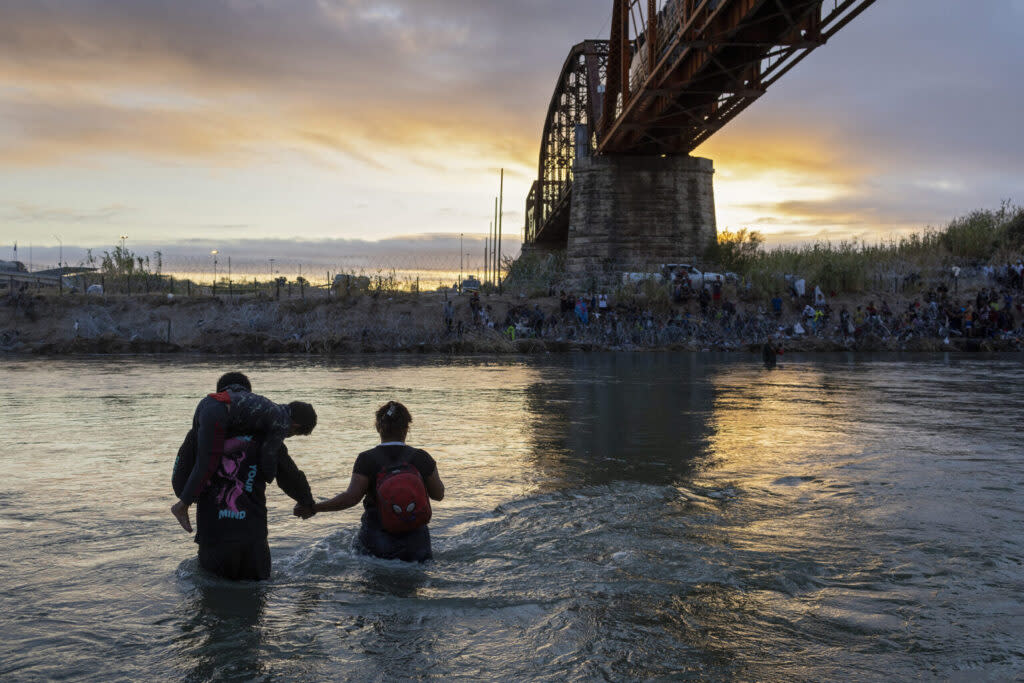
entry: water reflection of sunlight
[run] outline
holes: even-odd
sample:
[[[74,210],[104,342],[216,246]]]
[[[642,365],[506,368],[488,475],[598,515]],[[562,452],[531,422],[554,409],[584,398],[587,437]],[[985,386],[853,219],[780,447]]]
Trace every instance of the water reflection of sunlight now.
[[[785,476],[809,464],[807,457],[826,449],[831,453],[851,448],[850,436],[846,427],[855,418],[856,404],[848,396],[848,382],[839,382],[828,370],[817,367],[794,367],[771,371],[745,365],[714,376],[714,406],[709,423],[711,433],[708,445],[718,469],[722,472],[746,478],[758,473],[763,481]]]
[[[356,455],[378,442],[372,419],[376,408],[391,398],[403,402],[414,416],[408,442],[431,453],[449,490],[458,494],[436,506],[435,519],[440,522],[458,506],[494,505],[524,492],[522,463],[527,445],[523,428],[527,408],[524,388],[543,380],[542,368],[509,359],[455,359],[437,358],[411,365],[402,358],[360,358],[357,362],[325,361],[312,370],[283,371],[281,367],[267,374],[258,366],[252,376],[261,380],[270,395],[302,393],[302,397],[316,405],[321,420],[313,434],[294,447],[317,495],[331,495],[345,489]]]

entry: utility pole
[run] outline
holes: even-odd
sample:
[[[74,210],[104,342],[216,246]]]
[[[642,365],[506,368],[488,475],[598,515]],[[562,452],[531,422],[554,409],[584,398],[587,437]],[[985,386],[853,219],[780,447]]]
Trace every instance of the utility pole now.
[[[495,259],[496,249],[496,241],[498,226],[498,197],[495,197],[494,215],[493,224],[492,222],[493,230],[491,244],[491,250],[490,257],[492,264],[491,273],[496,287],[498,283],[497,276],[498,271],[496,257]]]
[[[461,294],[462,288],[462,284],[463,278],[462,274],[463,270],[463,233],[460,233],[460,266],[458,286],[458,290]]]
[[[497,248],[497,270],[496,272],[498,280],[499,293],[503,292],[502,291],[501,263],[502,218],[503,210],[503,169],[502,167],[500,178],[499,202],[498,223]]]
[[[54,237],[58,240],[59,244],[59,255],[58,268],[61,268],[63,266],[62,249],[62,240],[58,235],[54,234]]]
[[[489,252],[491,236],[492,224],[489,224],[489,230],[486,240],[485,238],[484,261],[484,283],[489,282],[489,275],[490,271],[489,266]]]
[[[210,252],[213,259],[213,278],[212,293],[215,297],[216,293],[217,266],[217,256],[219,251],[215,249]]]

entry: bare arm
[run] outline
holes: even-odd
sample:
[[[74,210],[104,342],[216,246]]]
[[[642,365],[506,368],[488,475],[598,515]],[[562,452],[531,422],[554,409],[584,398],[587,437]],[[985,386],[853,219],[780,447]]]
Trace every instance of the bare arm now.
[[[369,488],[370,481],[368,477],[359,474],[353,473],[348,489],[344,492],[329,500],[313,504],[313,510],[317,512],[322,512],[343,510],[354,506],[362,500]]]
[[[443,500],[445,491],[444,485],[439,476],[436,466],[433,472],[425,481],[426,490],[430,498],[437,501]]]

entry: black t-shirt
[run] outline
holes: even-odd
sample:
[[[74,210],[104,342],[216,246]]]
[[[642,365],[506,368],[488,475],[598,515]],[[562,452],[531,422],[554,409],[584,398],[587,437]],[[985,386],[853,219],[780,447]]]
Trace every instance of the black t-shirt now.
[[[202,544],[215,544],[225,542],[255,541],[267,538],[266,482],[262,470],[261,452],[264,441],[258,439],[244,440],[242,447],[223,455],[217,470],[197,498],[197,527],[196,542]],[[282,444],[278,448],[276,467],[278,484],[285,493],[302,505],[313,505],[313,499],[307,479],[289,455],[286,447]]]
[[[370,478],[370,485],[363,501],[364,509],[375,509],[377,501],[376,490],[377,476],[382,470],[399,464],[410,463],[418,470],[424,481],[436,471],[436,461],[425,451],[402,444],[386,445],[381,444],[372,449],[359,454],[354,465],[353,472]]]

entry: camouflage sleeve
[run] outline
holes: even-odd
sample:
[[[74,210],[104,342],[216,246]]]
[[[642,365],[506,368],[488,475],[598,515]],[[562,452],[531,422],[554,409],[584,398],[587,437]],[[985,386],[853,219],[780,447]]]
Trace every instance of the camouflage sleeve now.
[[[278,464],[278,454],[284,447],[283,440],[285,435],[277,434],[268,434],[264,439],[260,454],[260,470],[265,481],[269,483],[273,481],[277,474]]]
[[[287,409],[260,395],[247,392],[231,393],[231,426],[234,432],[259,435],[263,441],[260,453],[260,469],[265,481],[270,484],[276,476],[278,461],[278,452],[283,446],[283,441],[289,434],[291,422]]]

